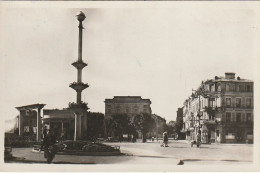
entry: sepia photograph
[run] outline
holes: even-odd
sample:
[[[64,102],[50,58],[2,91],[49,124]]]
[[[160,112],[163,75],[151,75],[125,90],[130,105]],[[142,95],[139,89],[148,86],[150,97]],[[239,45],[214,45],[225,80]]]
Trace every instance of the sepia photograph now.
[[[2,128],[2,158],[1,171],[146,171],[259,171],[259,130],[257,126],[259,110],[258,94],[259,90],[259,50],[260,20],[258,3],[204,3],[200,2],[136,3],[98,3],[60,4],[28,2],[19,3],[2,2],[0,17],[0,109]]]

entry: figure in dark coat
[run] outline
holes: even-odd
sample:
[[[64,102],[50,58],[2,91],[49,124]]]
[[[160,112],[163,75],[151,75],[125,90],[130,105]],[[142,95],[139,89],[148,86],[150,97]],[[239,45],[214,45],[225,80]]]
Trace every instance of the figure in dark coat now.
[[[52,163],[50,162],[54,159],[56,152],[55,145],[56,141],[55,137],[53,133],[53,131],[49,130],[48,134],[46,136],[43,140],[43,144],[42,145],[44,148],[44,157],[47,158],[47,163]]]
[[[167,132],[164,132],[163,135],[163,139],[164,147],[168,147],[168,137]]]

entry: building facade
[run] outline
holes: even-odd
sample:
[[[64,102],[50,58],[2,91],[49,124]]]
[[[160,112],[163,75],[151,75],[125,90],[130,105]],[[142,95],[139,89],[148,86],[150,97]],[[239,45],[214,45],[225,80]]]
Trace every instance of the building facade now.
[[[176,132],[178,135],[178,139],[184,139],[185,137],[186,136],[182,133],[183,123],[183,107],[179,108],[178,109],[176,112],[177,113],[176,120]]]
[[[151,114],[152,112],[151,107],[151,103],[150,99],[142,99],[141,96],[114,96],[114,98],[112,99],[105,99],[105,117],[110,117],[114,114],[126,114],[130,117],[128,118],[132,117],[137,114],[146,113]]]
[[[215,142],[224,143],[253,143],[253,118],[254,114],[253,93],[253,86],[254,84],[252,80],[243,79],[239,77],[235,78],[235,73],[225,73],[225,77],[219,77],[217,76],[213,79],[202,81],[201,85],[192,94],[189,98],[185,100],[183,110],[183,119],[184,119],[182,131],[186,133],[186,139],[190,140],[195,138],[196,133],[201,130],[202,136],[202,142],[205,143]]]
[[[115,115],[123,115],[123,114],[127,115],[127,116],[131,123],[132,122],[135,115],[141,114],[143,113],[152,114],[151,105],[150,107],[151,103],[150,99],[142,99],[141,96],[114,96],[114,98],[112,99],[105,99],[105,119],[112,119],[112,116]],[[136,137],[139,138],[143,137],[142,136],[141,132],[139,131],[137,131]]]
[[[148,138],[155,137],[156,137],[156,139],[164,137],[163,136],[163,131],[164,133],[167,129],[166,121],[164,117],[163,119],[161,116],[154,114],[151,115],[152,117],[155,121],[156,126],[154,130],[148,134]]]

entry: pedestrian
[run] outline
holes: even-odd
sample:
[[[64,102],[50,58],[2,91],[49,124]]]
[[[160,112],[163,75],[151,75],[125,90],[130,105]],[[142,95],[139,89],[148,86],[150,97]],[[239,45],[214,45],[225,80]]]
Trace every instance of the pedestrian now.
[[[197,147],[200,147],[201,145],[201,131],[199,130],[196,136],[196,141]]]
[[[166,130],[163,134],[163,143],[164,147],[168,147],[168,137],[167,132]]]
[[[43,135],[43,140],[47,135],[47,128],[48,127],[44,126]]]
[[[47,134],[43,140],[42,146],[44,147],[44,158],[47,158],[47,163],[52,163],[50,162],[54,159],[56,152],[56,148],[55,146],[56,140],[53,132],[50,128]]]
[[[61,137],[60,135],[61,142],[63,142],[65,137],[65,136],[64,132],[61,132]]]
[[[46,139],[47,133],[47,127],[45,125],[43,131],[42,137],[44,142],[45,137]],[[43,149],[43,141],[42,143],[39,151],[42,151]]]

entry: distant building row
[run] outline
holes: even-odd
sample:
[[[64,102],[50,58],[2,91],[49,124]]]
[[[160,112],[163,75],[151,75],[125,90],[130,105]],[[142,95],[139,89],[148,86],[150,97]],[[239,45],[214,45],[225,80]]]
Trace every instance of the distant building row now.
[[[254,116],[253,81],[245,79],[239,77],[235,78],[235,73],[225,73],[225,77],[215,77],[214,79],[203,81],[196,91],[194,91],[190,97],[185,100],[183,107],[183,127],[182,132],[186,134],[186,139],[194,139],[200,129],[202,136],[202,142],[207,143],[213,142],[228,143],[240,143],[253,142],[253,124]]]
[[[17,129],[20,136],[25,135],[35,136],[35,138],[39,140],[41,137],[41,131],[43,130],[43,126],[54,129],[58,135],[63,134],[65,139],[71,140],[75,138],[76,132],[75,128],[80,128],[81,136],[85,139],[87,131],[87,120],[85,117],[81,117],[80,123],[77,119],[77,115],[72,110],[68,108],[60,109],[42,109],[46,104],[33,104],[19,107],[15,107],[21,112],[17,118]],[[105,118],[110,118],[116,114],[126,114],[132,122],[134,115],[144,113],[151,114],[156,121],[157,127],[159,129],[166,124],[166,120],[157,115],[153,114],[151,108],[151,103],[150,99],[142,99],[141,96],[116,96],[112,99],[105,99]]]

